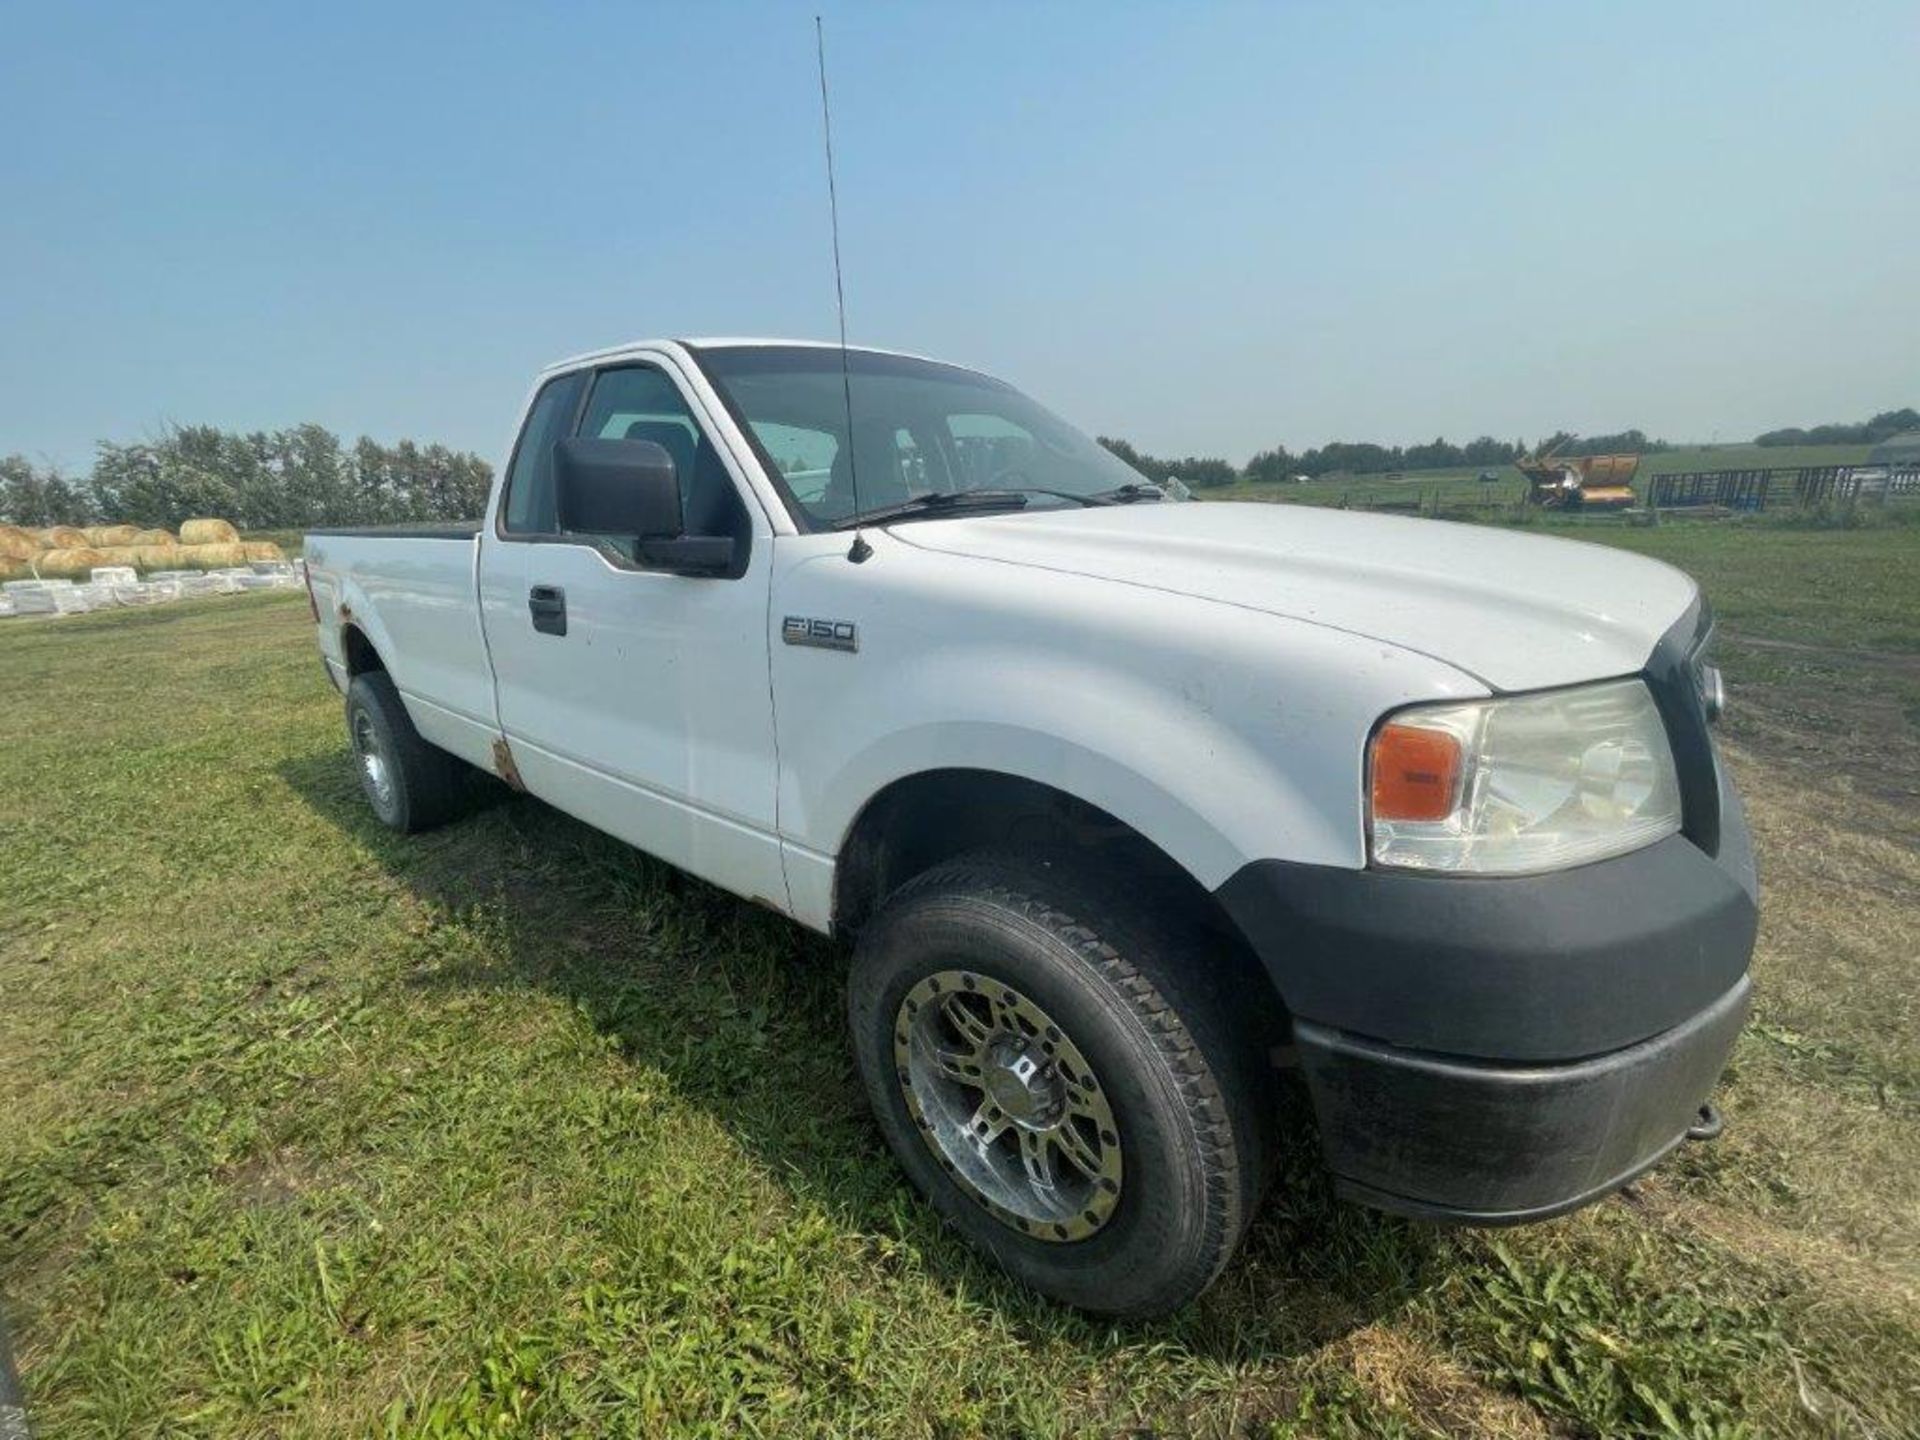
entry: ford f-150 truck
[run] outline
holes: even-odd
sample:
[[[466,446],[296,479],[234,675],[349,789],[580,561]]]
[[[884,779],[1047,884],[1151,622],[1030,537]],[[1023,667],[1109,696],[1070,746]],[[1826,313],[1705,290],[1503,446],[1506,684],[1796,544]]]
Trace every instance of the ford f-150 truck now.
[[[1013,388],[972,370],[880,350],[769,341],[641,343],[565,361],[539,376],[482,520],[464,526],[316,531],[305,542],[314,615],[367,800],[382,823],[407,832],[450,818],[475,766],[688,872],[850,943],[850,1044],[881,1131],[914,1183],[956,1227],[1030,1285],[1072,1304],[1121,1317],[1161,1313],[1196,1296],[1227,1263],[1256,1208],[1280,1116],[1278,1073],[1297,1069],[1338,1192],[1410,1216],[1494,1225],[1549,1217],[1609,1194],[1718,1121],[1708,1098],[1745,1018],[1757,908],[1749,834],[1708,728],[1722,702],[1706,601],[1683,573],[1612,549],[1494,529],[1276,504],[1182,502]]]

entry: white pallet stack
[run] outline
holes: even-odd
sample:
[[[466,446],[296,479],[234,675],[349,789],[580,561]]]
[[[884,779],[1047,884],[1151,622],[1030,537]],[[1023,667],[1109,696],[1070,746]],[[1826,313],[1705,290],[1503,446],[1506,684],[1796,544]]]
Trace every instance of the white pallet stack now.
[[[249,564],[254,575],[266,583],[257,588],[298,588],[304,584],[303,574],[287,561],[256,561]]]
[[[70,580],[62,579],[6,581],[0,590],[9,597],[14,615],[51,614],[59,615],[85,613],[93,607],[85,593]]]
[[[228,593],[228,589],[215,579],[211,573],[197,570],[181,570],[177,571],[157,571],[149,574],[149,582],[169,585],[176,589],[176,598],[187,598],[220,593]]]
[[[187,597],[300,587],[305,583],[304,561],[251,561],[249,565],[208,571],[192,570],[152,571],[143,580],[131,566],[95,566],[86,582],[57,578],[9,581],[0,586],[0,618],[26,615],[87,613],[92,610],[161,604]]]

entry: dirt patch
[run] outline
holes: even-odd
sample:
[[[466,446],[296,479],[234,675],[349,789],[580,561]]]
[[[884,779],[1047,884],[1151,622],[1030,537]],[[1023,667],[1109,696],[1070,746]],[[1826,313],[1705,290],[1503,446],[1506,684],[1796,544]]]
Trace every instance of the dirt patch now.
[[[1641,1213],[1664,1224],[1677,1225],[1725,1246],[1749,1262],[1790,1270],[1872,1310],[1900,1310],[1920,1319],[1920,1277],[1882,1261],[1874,1254],[1815,1233],[1783,1227],[1751,1212],[1705,1203],[1676,1192],[1657,1175],[1635,1187],[1634,1204]]]
[[[246,1204],[263,1207],[274,1207],[296,1203],[319,1186],[323,1179],[320,1168],[309,1159],[297,1152],[282,1149],[257,1154],[228,1169],[221,1178]]]
[[[1920,654],[1848,647],[1843,649],[1830,646],[1756,636],[1730,631],[1723,636],[1728,643],[1744,648],[1817,657],[1826,662],[1844,665],[1891,669],[1920,677]]]
[[[1412,1337],[1385,1324],[1373,1324],[1353,1333],[1337,1347],[1333,1357],[1348,1369],[1365,1390],[1387,1408],[1424,1429],[1450,1435],[1542,1440],[1550,1434],[1542,1417],[1523,1402],[1486,1387],[1450,1357],[1433,1350]]]
[[[1828,814],[1836,817],[1857,810],[1860,801],[1873,802],[1882,812],[1872,817],[1878,832],[1911,848],[1920,848],[1920,683],[1920,661],[1898,665],[1849,659],[1860,652],[1890,660],[1914,660],[1889,653],[1824,650],[1791,642],[1729,641],[1722,655],[1731,695],[1722,738],[1788,777],[1806,794],[1828,798]]]

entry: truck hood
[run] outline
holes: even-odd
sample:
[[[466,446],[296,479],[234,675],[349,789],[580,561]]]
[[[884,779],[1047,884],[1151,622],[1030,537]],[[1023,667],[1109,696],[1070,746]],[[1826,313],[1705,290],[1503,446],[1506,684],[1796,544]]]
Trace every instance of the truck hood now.
[[[1496,690],[1534,689],[1631,673],[1643,667],[1657,642],[1694,602],[1698,587],[1672,567],[1616,549],[1494,528],[1285,504],[1200,502],[1036,511],[902,524],[890,531],[902,543],[949,554],[1088,576],[1246,608],[1349,632],[1444,660]]]

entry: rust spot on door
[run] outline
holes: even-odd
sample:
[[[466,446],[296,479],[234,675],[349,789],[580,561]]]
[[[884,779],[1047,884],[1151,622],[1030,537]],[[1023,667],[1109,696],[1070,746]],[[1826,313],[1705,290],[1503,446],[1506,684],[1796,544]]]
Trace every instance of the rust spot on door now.
[[[492,744],[492,752],[494,769],[498,776],[514,791],[525,793],[526,787],[518,771],[509,746],[505,738],[496,738]]]

